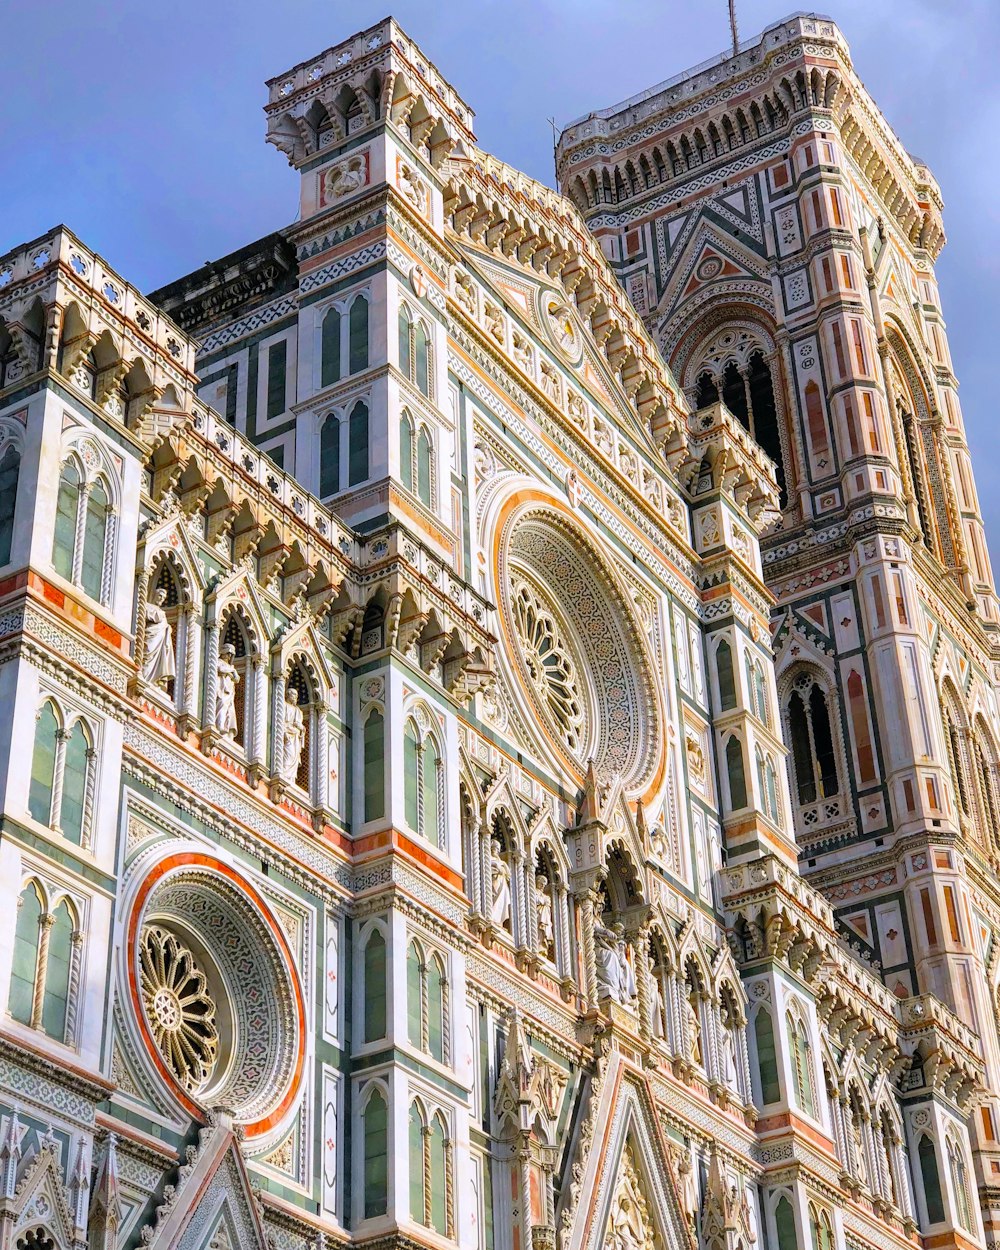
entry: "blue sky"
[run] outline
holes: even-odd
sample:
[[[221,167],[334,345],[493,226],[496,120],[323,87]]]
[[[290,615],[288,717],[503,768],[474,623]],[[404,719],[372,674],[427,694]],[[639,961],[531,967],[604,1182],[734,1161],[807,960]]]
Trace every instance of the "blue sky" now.
[[[169,5],[119,0],[10,0],[5,9],[5,123],[0,254],[63,221],[139,288],[153,288],[289,222],[296,212],[296,176],[279,153],[264,144],[264,80],[392,13],[475,110],[481,146],[541,180],[553,181],[550,116],[560,124],[633,94],[724,49],[728,43],[727,0],[615,0],[513,0],[323,3],[306,0],[175,0]],[[1000,128],[1000,92],[993,59],[1000,42],[1000,5],[988,0],[837,0],[824,10],[839,23],[851,45],[855,67],[906,146],[927,161],[942,187],[949,240],[938,267],[956,372],[994,558],[1000,562],[1000,426],[993,378],[998,350],[1000,179],[992,148]],[[792,10],[775,1],[737,0],[741,36],[750,36]]]

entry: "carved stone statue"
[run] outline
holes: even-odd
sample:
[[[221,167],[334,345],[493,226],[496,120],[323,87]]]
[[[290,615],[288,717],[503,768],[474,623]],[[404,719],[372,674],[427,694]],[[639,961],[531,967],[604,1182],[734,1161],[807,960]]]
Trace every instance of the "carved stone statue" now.
[[[555,954],[555,939],[554,935],[552,902],[548,879],[540,873],[535,876],[536,898],[538,913],[537,929],[538,935],[538,949],[543,958],[553,959]]]
[[[721,1031],[721,1073],[724,1084],[734,1092],[738,1092],[737,1068],[736,1063],[736,1031],[730,1027],[724,1027]]]
[[[233,736],[237,732],[236,701],[236,693],[240,675],[233,662],[235,655],[235,646],[227,643],[222,646],[217,664],[217,693],[215,717],[215,728],[224,735]]]
[[[621,971],[621,977],[622,1003],[628,1007],[634,1005],[638,997],[638,991],[633,959],[632,948],[624,942],[624,936],[619,936],[619,955]]]
[[[498,926],[511,932],[511,901],[510,866],[499,854],[494,854],[492,868],[492,893],[491,920]]]
[[[622,1003],[622,973],[618,937],[617,933],[602,926],[595,926],[595,951],[598,994],[598,998],[610,998],[616,1002]]]
[[[298,704],[299,694],[295,688],[288,688],[286,695],[286,703],[284,711],[283,746],[281,776],[286,782],[295,782],[298,773],[305,736],[305,725],[303,713]]]
[[[142,675],[147,683],[163,686],[177,674],[172,629],[163,606],[168,592],[161,587],[155,590],[151,599],[147,604],[145,618],[146,623],[145,646]]]

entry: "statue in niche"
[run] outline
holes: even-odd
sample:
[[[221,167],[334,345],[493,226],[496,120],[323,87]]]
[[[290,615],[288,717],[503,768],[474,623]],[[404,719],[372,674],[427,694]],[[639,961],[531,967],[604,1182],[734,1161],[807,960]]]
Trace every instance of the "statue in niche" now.
[[[555,951],[555,943],[552,900],[548,880],[544,874],[538,873],[535,878],[536,896],[538,915],[537,929],[539,954],[544,958],[554,961]]]
[[[620,961],[622,972],[622,1003],[627,1006],[634,1006],[638,998],[637,978],[635,974],[633,949],[630,944],[626,943],[622,935],[619,940]]]
[[[147,604],[145,616],[146,628],[142,676],[147,683],[165,687],[168,681],[176,676],[176,664],[172,629],[164,608],[168,592],[162,587],[158,587]]]
[[[721,1059],[722,1077],[724,1084],[734,1092],[738,1090],[736,1060],[736,1034],[734,1028],[726,1026],[721,1031]]]
[[[595,949],[597,968],[598,996],[610,998],[624,1006],[632,1007],[637,996],[637,989],[634,971],[628,957],[622,924],[615,923],[610,929],[602,926],[595,926]]]
[[[236,694],[240,675],[232,661],[235,657],[235,647],[229,642],[221,647],[217,667],[217,692],[215,718],[216,729],[224,735],[232,737],[237,733]]]
[[[655,959],[649,958],[649,972],[652,991],[651,1000],[651,1030],[653,1038],[664,1039],[665,1035],[663,992],[662,983],[657,973]]]
[[[603,1244],[603,1250],[651,1250],[654,1243],[654,1234],[645,1197],[642,1191],[630,1144],[626,1143],[619,1167],[619,1173],[612,1199],[607,1228]]]
[[[301,761],[301,756],[305,738],[305,724],[303,712],[299,705],[299,692],[293,687],[288,687],[286,694],[286,702],[284,711],[283,746],[281,776],[286,782],[295,782]]]
[[[510,865],[495,850],[492,866],[492,903],[490,917],[494,924],[511,932],[511,902]]]

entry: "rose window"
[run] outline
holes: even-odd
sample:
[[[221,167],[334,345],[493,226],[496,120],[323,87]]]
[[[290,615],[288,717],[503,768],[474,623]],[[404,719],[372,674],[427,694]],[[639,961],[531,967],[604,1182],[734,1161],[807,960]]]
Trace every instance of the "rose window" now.
[[[538,743],[546,752],[555,746],[559,760],[581,779],[592,761],[598,777],[620,776],[629,790],[635,792],[657,772],[662,745],[659,706],[647,658],[647,644],[636,626],[633,609],[620,590],[617,579],[584,532],[565,516],[543,504],[513,508],[504,527],[498,555],[497,592],[508,640],[505,659],[524,696],[523,710],[539,729]]]
[[[513,615],[528,675],[556,723],[568,748],[575,753],[578,749],[585,717],[576,668],[553,615],[528,585],[521,582],[513,599]]]
[[[140,980],[143,1003],[155,1044],[176,1078],[184,1087],[193,1092],[204,1086],[211,1076],[218,1056],[219,1036],[216,1024],[217,1007],[209,993],[207,978],[196,962],[194,955],[176,935],[157,925],[149,925],[143,931],[140,948]]]

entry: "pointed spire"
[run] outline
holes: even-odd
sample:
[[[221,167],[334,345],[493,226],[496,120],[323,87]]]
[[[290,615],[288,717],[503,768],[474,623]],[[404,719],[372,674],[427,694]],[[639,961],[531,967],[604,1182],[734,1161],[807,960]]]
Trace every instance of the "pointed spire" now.
[[[12,1199],[16,1189],[17,1175],[21,1152],[22,1127],[15,1110],[9,1117],[0,1150],[0,1199]]]
[[[584,787],[584,793],[581,808],[582,823],[600,819],[600,812],[597,777],[593,757],[588,761]]]
[[[81,1136],[78,1140],[76,1156],[69,1188],[71,1196],[75,1230],[78,1237],[82,1237],[87,1225],[87,1195],[90,1185],[89,1171],[86,1160],[86,1140]]]
[[[117,1136],[110,1132],[106,1138],[105,1150],[97,1171],[90,1211],[89,1244],[93,1250],[114,1250],[121,1216],[117,1154]]]

